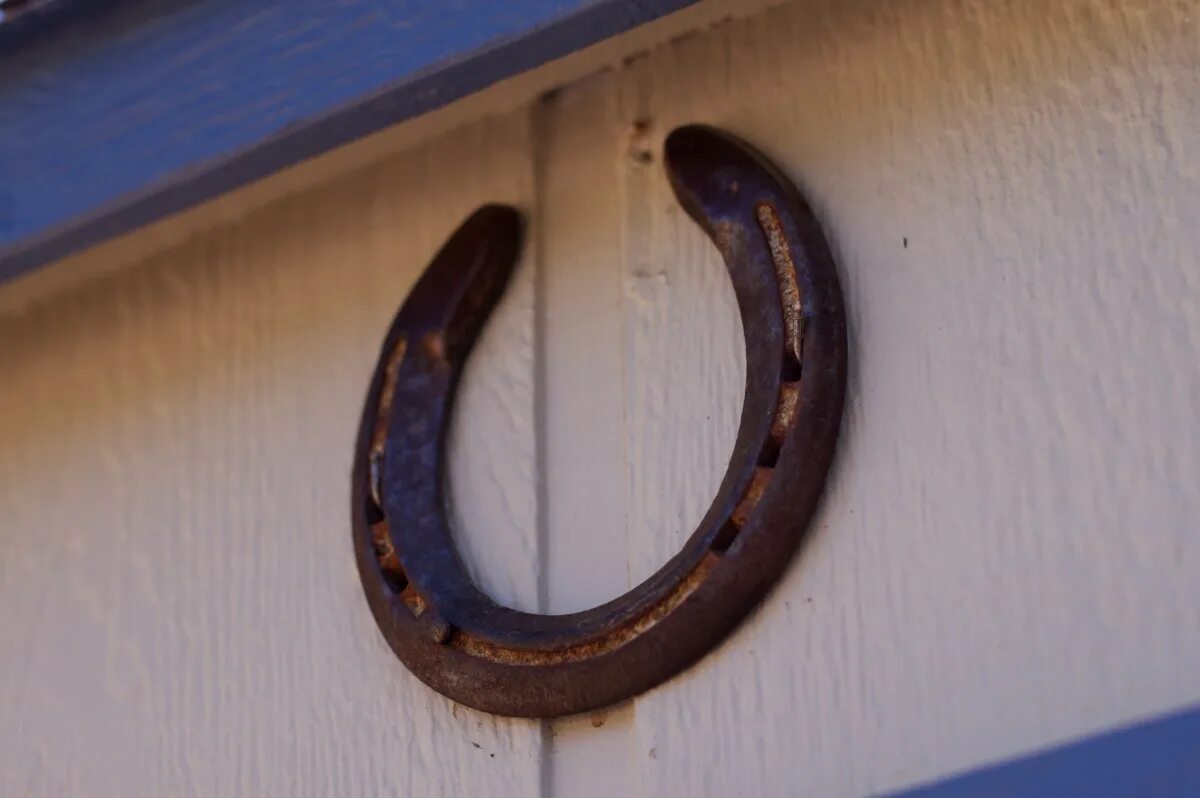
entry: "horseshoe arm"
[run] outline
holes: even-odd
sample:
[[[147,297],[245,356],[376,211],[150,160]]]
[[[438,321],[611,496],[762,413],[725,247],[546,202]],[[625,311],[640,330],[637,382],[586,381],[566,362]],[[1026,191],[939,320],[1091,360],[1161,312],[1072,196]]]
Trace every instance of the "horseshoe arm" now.
[[[473,214],[444,245],[406,299],[386,337],[366,401],[354,461],[352,518],[357,562],[368,602],[384,636],[404,664],[428,685],[459,702],[497,714],[539,717],[576,713],[615,703],[658,684],[691,664],[720,642],[768,591],[785,569],[817,505],[837,440],[846,373],[846,329],[837,274],[820,226],[792,184],[747,144],[712,128],[688,125],[666,139],[666,169],[677,199],[721,251],[737,298],[746,340],[747,381],[739,430],[724,478],[708,511],[680,551],[651,577],[621,597],[584,612],[542,616],[497,605],[472,583],[460,561],[446,517],[444,446],[456,385],[472,345],[507,283],[520,250],[521,220],[515,209],[488,205]]]

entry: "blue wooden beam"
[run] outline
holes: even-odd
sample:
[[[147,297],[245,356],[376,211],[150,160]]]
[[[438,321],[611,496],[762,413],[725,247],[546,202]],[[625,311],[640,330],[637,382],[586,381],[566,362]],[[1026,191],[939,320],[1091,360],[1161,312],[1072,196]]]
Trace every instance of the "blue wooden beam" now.
[[[197,0],[52,0],[0,23],[0,282],[71,252],[155,220],[488,86],[495,82],[695,2],[686,0]]]
[[[1200,795],[1200,709],[1193,709],[1160,719],[1135,725],[1001,764],[991,766],[937,783],[896,794],[892,798],[1108,798],[1195,798]]]

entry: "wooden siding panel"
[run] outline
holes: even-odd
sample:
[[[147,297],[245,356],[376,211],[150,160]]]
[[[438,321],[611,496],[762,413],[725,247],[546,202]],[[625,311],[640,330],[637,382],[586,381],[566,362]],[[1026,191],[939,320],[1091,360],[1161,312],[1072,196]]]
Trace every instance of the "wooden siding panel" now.
[[[541,733],[539,725],[467,712],[417,683],[389,651],[366,608],[352,555],[348,525],[350,456],[363,394],[389,317],[432,253],[474,205],[493,200],[529,205],[533,182],[524,111],[446,137],[424,148],[292,199],[0,322],[0,425],[0,624],[8,641],[0,655],[0,701],[5,713],[0,790],[3,795],[532,795],[539,790]],[[456,423],[450,463],[464,545],[486,587],[501,600],[530,607],[536,603],[536,482],[533,469],[532,270],[524,267],[469,370]]]
[[[804,1],[688,36],[502,118],[477,124],[204,233],[141,264],[13,308],[0,322],[0,626],[11,636],[0,657],[0,702],[6,709],[0,793],[117,794],[856,795],[887,791],[1200,701],[1200,623],[1194,592],[1200,569],[1200,428],[1195,425],[1200,318],[1193,219],[1200,215],[1196,23],[1187,2]],[[545,724],[490,719],[430,694],[392,659],[365,610],[350,556],[345,508],[352,432],[381,333],[409,283],[460,218],[481,201],[516,201],[534,216],[518,281],[469,364],[452,436],[451,477],[458,531],[470,568],[494,597],[527,610],[570,611],[616,595],[664,562],[703,511],[733,442],[744,368],[737,315],[716,254],[673,202],[658,160],[662,138],[676,123],[707,121],[740,133],[776,159],[813,201],[839,261],[851,324],[851,377],[843,439],[825,503],[793,568],[759,613],[692,672],[606,714]]]

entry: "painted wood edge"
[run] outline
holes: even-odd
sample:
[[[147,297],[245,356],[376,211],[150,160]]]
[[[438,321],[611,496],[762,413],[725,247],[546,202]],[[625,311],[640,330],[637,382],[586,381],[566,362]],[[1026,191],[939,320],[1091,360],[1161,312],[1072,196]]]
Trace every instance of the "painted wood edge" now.
[[[1174,714],[1104,733],[1045,751],[976,770],[938,782],[893,794],[891,798],[1058,798],[1062,796],[1088,796],[1092,798],[1177,798],[1200,795],[1200,706]]]
[[[163,218],[388,127],[439,108],[493,84],[690,5],[699,0],[593,0],[545,23],[534,24],[517,35],[502,36],[479,48],[456,53],[429,66],[404,74],[397,74],[378,90],[317,111],[250,145],[185,166],[163,178],[153,178],[127,192],[78,213],[70,213],[0,244],[0,284],[19,277],[65,256]],[[9,44],[22,37],[51,36],[77,8],[76,0],[55,0],[0,25],[0,33]],[[230,116],[254,112],[253,108],[226,108]],[[471,0],[466,6],[491,0]],[[97,150],[96,159],[107,155]]]

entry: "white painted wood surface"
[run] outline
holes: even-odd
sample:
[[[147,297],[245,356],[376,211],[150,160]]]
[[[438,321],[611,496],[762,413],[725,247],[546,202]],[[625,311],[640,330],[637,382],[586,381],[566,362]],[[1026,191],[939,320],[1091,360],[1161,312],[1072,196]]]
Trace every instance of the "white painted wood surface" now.
[[[7,305],[0,322],[0,700],[0,795],[860,795],[890,789],[1200,700],[1200,262],[1200,27],[1191,0],[1107,2],[798,1],[679,40],[527,107],[481,121],[198,234],[148,258]],[[568,612],[613,596],[652,572],[692,529],[719,479],[735,432],[743,373],[739,323],[718,256],[674,205],[655,156],[670,127],[685,121],[714,122],[754,141],[798,181],[825,223],[841,269],[851,321],[852,375],[843,439],[825,504],[798,559],[768,603],[723,647],[682,678],[606,714],[545,724],[489,718],[431,694],[398,665],[372,625],[354,571],[347,531],[349,456],[361,395],[388,317],[442,238],[479,202],[515,201],[533,218],[521,273],[468,367],[451,446],[455,517],[472,571],[492,595],[523,609]]]

